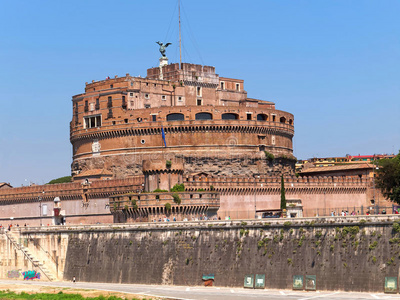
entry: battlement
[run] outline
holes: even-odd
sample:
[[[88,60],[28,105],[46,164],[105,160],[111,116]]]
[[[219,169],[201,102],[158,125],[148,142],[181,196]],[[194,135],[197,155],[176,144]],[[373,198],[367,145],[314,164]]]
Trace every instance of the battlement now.
[[[144,176],[138,176],[136,177],[123,179],[109,180],[99,180],[87,183],[88,184],[76,182],[71,183],[40,185],[13,188],[0,190],[0,205],[12,202],[23,202],[38,201],[39,197],[43,201],[52,201],[56,196],[63,200],[82,199],[83,195],[87,195],[88,199],[101,194],[105,196],[121,193],[134,192],[142,189],[142,184],[144,181]]]

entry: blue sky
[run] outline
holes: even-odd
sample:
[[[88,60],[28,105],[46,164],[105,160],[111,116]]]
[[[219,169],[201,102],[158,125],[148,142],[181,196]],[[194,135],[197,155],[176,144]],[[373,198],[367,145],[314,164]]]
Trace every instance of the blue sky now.
[[[349,154],[397,153],[400,148],[400,17],[400,1],[394,0],[323,0],[213,1],[198,1],[182,0],[183,62],[213,65],[220,76],[244,79],[247,96],[276,102],[276,108],[295,114],[294,154],[301,159],[317,156],[339,156]],[[179,62],[177,14],[177,0],[151,1],[93,1],[89,0],[49,1],[0,1],[0,182],[4,181],[16,186],[33,182],[40,184],[61,176],[69,175],[72,152],[69,140],[69,123],[72,117],[71,97],[84,91],[85,82],[103,79],[108,76],[131,74],[145,76],[147,68],[157,66],[159,54],[155,41],[173,42],[166,52],[171,62]]]

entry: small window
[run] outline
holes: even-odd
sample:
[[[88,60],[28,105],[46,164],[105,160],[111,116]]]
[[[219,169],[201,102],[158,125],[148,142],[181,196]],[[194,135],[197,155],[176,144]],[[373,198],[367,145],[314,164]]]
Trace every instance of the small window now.
[[[258,114],[257,117],[257,121],[266,121],[268,120],[268,116],[265,114]]]
[[[154,88],[155,87],[158,85],[154,84]]]
[[[132,91],[130,94],[131,98],[133,95]]]
[[[182,97],[180,95],[178,98],[178,101],[182,101]]]
[[[146,86],[148,86],[148,83],[146,81]]]
[[[222,82],[220,83],[221,89],[222,90],[226,89],[225,88],[225,82]]]
[[[112,121],[112,125],[115,125],[117,123],[114,121]]]
[[[179,113],[173,113],[168,115],[167,116],[167,121],[180,121],[184,120],[184,115]]]
[[[95,116],[85,117],[84,120],[85,128],[89,128],[100,127],[101,125],[101,115],[99,115]]]
[[[236,83],[236,91],[240,91],[240,84],[238,83]]]
[[[247,114],[247,120],[252,120],[252,114],[248,113]]]
[[[142,118],[140,117],[138,117],[137,119],[137,123],[138,121],[139,123],[142,122]]]
[[[164,95],[162,95],[162,100],[166,100],[166,96]]]
[[[141,141],[141,144],[145,144],[145,140],[143,138]]]
[[[276,115],[272,115],[272,121],[275,122],[276,120]]]
[[[157,117],[157,115],[152,115],[152,121],[155,122]]]
[[[292,125],[293,125],[293,120],[291,119],[289,119],[289,124]]]
[[[149,94],[145,94],[145,99],[149,99]]]
[[[197,99],[197,106],[201,106],[202,104],[202,100],[201,99]]]
[[[110,88],[113,88],[113,84],[112,85],[111,83]]]
[[[222,114],[222,119],[225,120],[233,120],[238,119],[238,115],[233,113],[224,113],[226,114]]]
[[[202,96],[202,91],[201,87],[197,87],[197,96]]]
[[[285,117],[281,117],[280,119],[280,123],[286,123],[286,118]]]
[[[195,119],[198,120],[212,120],[212,115],[211,113],[207,113],[203,112],[204,113],[198,113],[195,115]]]
[[[128,123],[128,119],[124,119],[124,122],[127,123]]]
[[[133,82],[130,82],[130,86],[133,87]]]
[[[95,109],[98,110],[100,109],[100,103],[99,98],[96,98],[96,102]]]
[[[147,109],[151,107],[151,105],[149,104],[145,104],[145,108]]]

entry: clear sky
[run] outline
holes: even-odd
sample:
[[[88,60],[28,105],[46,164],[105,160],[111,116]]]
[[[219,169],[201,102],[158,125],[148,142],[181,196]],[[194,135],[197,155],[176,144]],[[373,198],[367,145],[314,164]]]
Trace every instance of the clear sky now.
[[[183,61],[214,66],[221,76],[243,79],[249,97],[276,102],[276,108],[293,113],[295,117],[294,155],[301,158],[398,152],[400,145],[400,0],[315,0],[203,1],[182,0]],[[159,55],[157,41],[172,42],[166,53],[171,62],[179,62],[177,11],[177,0],[150,1],[118,0],[111,1],[77,0],[59,1],[5,0],[0,2],[0,182],[10,182],[14,187],[31,182],[41,184],[58,177],[69,175],[72,153],[69,141],[69,123],[72,117],[71,96],[84,92],[85,82],[126,74],[146,76],[146,68],[157,66]]]

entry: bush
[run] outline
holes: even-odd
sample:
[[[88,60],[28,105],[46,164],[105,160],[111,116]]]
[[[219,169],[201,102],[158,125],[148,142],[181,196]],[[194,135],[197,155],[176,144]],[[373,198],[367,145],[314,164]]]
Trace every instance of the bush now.
[[[167,160],[166,163],[166,168],[169,168],[167,169],[171,168],[172,164],[173,163],[169,160]]]
[[[137,206],[136,200],[133,199],[131,202],[133,210],[137,210],[138,208],[138,204]]]
[[[54,179],[47,183],[48,184],[55,184],[64,183],[68,183],[72,181],[72,176],[65,176],[63,177],[59,177],[61,178]]]
[[[199,188],[195,191],[201,192],[206,191],[202,188]]]
[[[264,151],[266,158],[269,162],[272,162],[275,158],[273,154],[267,151]]]
[[[168,212],[171,211],[171,204],[167,202],[166,204],[165,202],[165,208]]]
[[[180,205],[178,204],[181,204],[181,199],[179,195],[180,194],[175,193],[171,196],[173,196],[173,200],[176,204]]]
[[[168,192],[168,190],[165,190],[157,188],[158,189],[156,189],[151,192],[156,193],[161,193]]]
[[[216,190],[215,189],[213,185],[210,185],[210,190],[212,191]]]
[[[175,184],[171,190],[171,192],[181,192],[185,191],[185,188],[183,183],[181,184]]]

